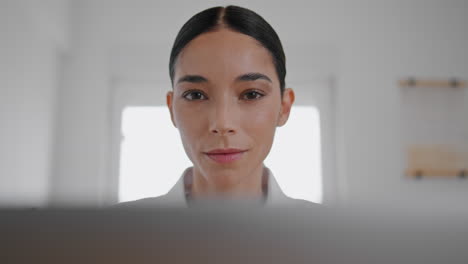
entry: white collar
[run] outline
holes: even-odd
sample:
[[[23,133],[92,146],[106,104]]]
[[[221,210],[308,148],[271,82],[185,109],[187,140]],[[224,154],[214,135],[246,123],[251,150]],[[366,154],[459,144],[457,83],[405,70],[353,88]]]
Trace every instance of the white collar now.
[[[268,167],[264,166],[264,170],[268,175],[268,188],[267,195],[264,206],[268,207],[276,205],[282,205],[292,199],[284,194],[281,188],[274,177],[273,173]],[[184,182],[185,176],[194,168],[192,166],[185,169],[181,176],[173,187],[169,191],[164,197],[169,202],[173,205],[179,207],[188,207],[185,195],[185,187]]]

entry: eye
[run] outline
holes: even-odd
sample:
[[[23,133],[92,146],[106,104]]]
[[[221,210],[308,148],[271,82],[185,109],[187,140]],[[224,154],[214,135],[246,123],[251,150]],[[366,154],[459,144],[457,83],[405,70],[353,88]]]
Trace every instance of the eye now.
[[[259,99],[264,96],[263,94],[256,91],[251,91],[244,93],[244,98],[247,98],[247,100],[255,100]]]
[[[185,93],[184,92],[183,97],[186,99],[190,101],[197,100],[201,100],[201,99],[203,96],[206,100],[206,97],[202,92],[198,91],[189,91]]]

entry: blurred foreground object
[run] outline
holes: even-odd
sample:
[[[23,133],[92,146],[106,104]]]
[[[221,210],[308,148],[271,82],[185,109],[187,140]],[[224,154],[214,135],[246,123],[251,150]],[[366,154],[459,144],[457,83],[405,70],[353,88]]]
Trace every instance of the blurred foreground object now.
[[[222,205],[189,209],[156,208],[152,209],[61,210],[7,211],[0,212],[0,263],[216,263],[405,263],[468,263],[468,212],[449,212],[436,214],[429,210],[357,208],[335,209],[321,207],[310,210],[298,209],[262,209],[250,207]]]

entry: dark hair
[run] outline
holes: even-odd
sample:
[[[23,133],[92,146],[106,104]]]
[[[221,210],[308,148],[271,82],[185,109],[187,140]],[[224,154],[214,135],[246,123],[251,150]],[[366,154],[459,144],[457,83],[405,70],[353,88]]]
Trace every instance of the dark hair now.
[[[248,9],[237,6],[231,6],[224,7],[219,6],[207,9],[196,14],[185,23],[180,30],[174,42],[170,56],[169,66],[169,70],[172,86],[174,81],[175,65],[178,55],[188,43],[199,35],[216,30],[223,27],[249,36],[255,39],[268,50],[272,57],[275,68],[279,79],[281,95],[282,97],[285,87],[286,65],[285,67],[286,59],[281,42],[277,34],[271,26],[258,14]]]

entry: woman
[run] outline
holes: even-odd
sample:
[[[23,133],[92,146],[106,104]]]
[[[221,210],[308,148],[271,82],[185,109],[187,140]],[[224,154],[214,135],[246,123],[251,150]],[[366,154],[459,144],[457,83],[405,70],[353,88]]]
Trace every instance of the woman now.
[[[285,89],[285,55],[279,38],[272,27],[259,15],[250,10],[236,6],[210,8],[195,15],[184,24],[176,37],[170,57],[169,70],[173,90],[167,93],[167,102],[172,122],[179,131],[184,148],[193,165],[185,170],[173,188],[164,196],[139,200],[127,204],[151,206],[155,204],[187,207],[200,201],[247,201],[268,206],[302,202],[284,195],[270,170],[263,163],[271,148],[276,127],[285,125],[295,98],[294,91],[290,88]]]

